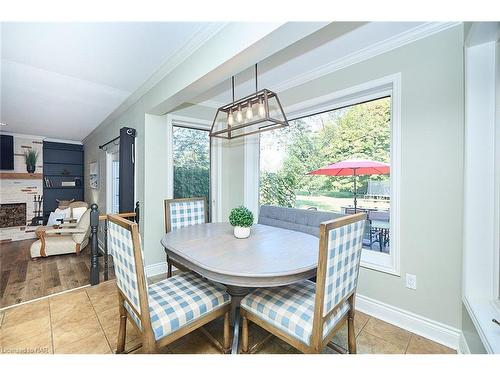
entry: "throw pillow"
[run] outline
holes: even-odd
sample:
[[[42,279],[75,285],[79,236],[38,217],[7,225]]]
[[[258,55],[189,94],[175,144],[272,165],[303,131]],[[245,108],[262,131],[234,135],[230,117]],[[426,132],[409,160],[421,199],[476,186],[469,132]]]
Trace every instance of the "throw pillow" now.
[[[56,199],[56,200],[58,203],[58,207],[62,209],[69,207],[69,204],[73,202],[74,200],[75,199],[67,200],[62,200]]]
[[[63,219],[65,218],[65,214],[64,212],[60,212],[56,213],[57,212],[51,212],[49,216],[49,218],[47,222],[47,226],[51,226],[58,225],[61,223],[57,220],[59,219]]]
[[[58,208],[56,208],[55,213],[63,213],[64,215],[64,219],[68,219],[71,218],[71,210],[69,207],[64,209]]]

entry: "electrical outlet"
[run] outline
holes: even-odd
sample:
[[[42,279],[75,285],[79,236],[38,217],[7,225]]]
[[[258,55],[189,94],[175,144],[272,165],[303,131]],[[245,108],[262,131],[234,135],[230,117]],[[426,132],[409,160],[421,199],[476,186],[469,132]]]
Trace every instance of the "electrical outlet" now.
[[[416,275],[408,274],[407,272],[406,277],[406,287],[410,289],[416,290],[417,286],[417,280]]]

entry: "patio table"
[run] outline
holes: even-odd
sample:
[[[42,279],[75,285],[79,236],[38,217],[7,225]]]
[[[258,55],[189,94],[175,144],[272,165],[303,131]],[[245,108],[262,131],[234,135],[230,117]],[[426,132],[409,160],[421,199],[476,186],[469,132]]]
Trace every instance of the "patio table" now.
[[[382,247],[387,241],[389,237],[390,226],[390,222],[389,221],[377,220],[372,220],[371,222],[371,226],[379,230],[378,240],[380,248],[381,252],[382,251]]]
[[[300,232],[258,224],[252,226],[250,238],[244,239],[236,239],[233,234],[233,227],[228,223],[210,223],[189,226],[168,233],[160,240],[167,254],[177,262],[206,278],[224,285],[232,298],[231,312],[234,328],[232,353],[237,353],[239,330],[239,304],[242,298],[255,288],[262,287],[271,287],[287,285],[315,276],[317,267],[319,239],[314,236]]]

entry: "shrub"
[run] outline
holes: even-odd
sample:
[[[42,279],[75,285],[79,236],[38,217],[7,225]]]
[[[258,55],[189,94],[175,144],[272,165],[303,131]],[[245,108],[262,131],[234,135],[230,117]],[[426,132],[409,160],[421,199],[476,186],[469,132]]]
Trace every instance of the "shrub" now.
[[[233,208],[230,213],[229,217],[229,221],[232,226],[246,227],[250,227],[253,223],[254,219],[253,213],[247,208],[243,206],[238,206],[240,207]]]

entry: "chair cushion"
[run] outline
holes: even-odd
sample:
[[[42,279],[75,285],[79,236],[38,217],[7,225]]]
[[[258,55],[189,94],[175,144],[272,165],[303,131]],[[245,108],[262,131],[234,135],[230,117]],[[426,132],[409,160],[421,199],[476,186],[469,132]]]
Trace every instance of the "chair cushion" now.
[[[241,307],[282,331],[308,345],[310,345],[313,323],[315,292],[316,283],[306,280],[289,286],[261,289],[259,289],[243,298],[241,302]],[[335,326],[345,315],[349,311],[349,306],[348,302],[344,302],[340,309],[325,322],[323,329],[323,337],[327,336]]]
[[[148,289],[149,299],[149,306],[152,326],[156,341],[209,313],[231,302],[231,297],[224,289],[210,282],[191,272],[186,272],[161,281],[157,283],[150,285]],[[140,329],[142,329],[140,320],[127,303],[124,304],[126,308]]]

